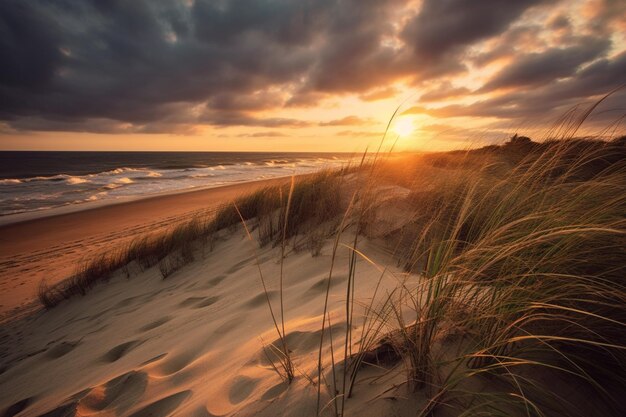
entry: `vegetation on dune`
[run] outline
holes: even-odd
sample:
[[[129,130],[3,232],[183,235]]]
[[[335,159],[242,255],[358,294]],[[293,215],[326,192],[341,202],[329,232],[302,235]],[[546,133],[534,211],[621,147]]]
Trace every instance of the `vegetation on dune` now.
[[[263,189],[219,209],[214,216],[178,226],[165,234],[138,239],[120,251],[108,253],[85,264],[73,278],[58,287],[41,286],[40,299],[47,308],[87,290],[134,262],[143,269],[158,265],[164,278],[194,259],[200,247],[212,247],[222,231],[243,223],[250,239],[265,245],[280,246],[282,263],[288,243],[296,250],[307,246],[315,256],[325,239],[334,235],[319,348],[317,388],[328,386],[329,402],[318,402],[318,412],[345,416],[349,399],[359,384],[359,375],[367,364],[406,372],[406,387],[424,399],[419,415],[536,415],[583,416],[592,410],[599,415],[624,415],[626,406],[620,399],[626,386],[626,284],[624,277],[626,266],[626,141],[567,140],[536,143],[518,136],[500,147],[406,157],[400,162],[380,157],[344,172],[326,172],[298,179],[291,185]],[[399,285],[391,291],[379,291],[379,285],[363,307],[362,320],[356,320],[360,307],[354,296],[358,257],[373,263],[358,248],[363,237],[382,239],[408,274],[396,277]],[[350,247],[347,285],[344,289],[346,330],[343,338],[333,340],[328,303],[336,255],[341,246]],[[290,383],[296,376],[285,333],[281,262],[280,309],[267,300],[279,342],[265,350],[277,373]],[[389,204],[402,209],[398,226],[377,234],[373,232],[380,218],[390,218]],[[380,190],[388,185],[406,188],[406,196],[385,200]],[[323,363],[322,351],[326,347],[333,351],[330,364]],[[342,245],[342,235],[349,232],[350,245]],[[571,386],[581,395],[572,398]]]
[[[64,300],[79,295],[84,295],[97,284],[109,280],[116,272],[123,271],[130,277],[130,264],[135,264],[142,270],[158,265],[160,273],[165,278],[195,259],[196,251],[207,248],[211,250],[222,231],[238,225],[241,221],[237,208],[243,220],[258,219],[257,227],[260,241],[264,244],[279,244],[283,236],[282,224],[288,214],[288,226],[284,231],[284,236],[289,238],[300,232],[309,230],[316,231],[317,226],[336,216],[341,212],[340,195],[338,191],[342,177],[340,172],[323,171],[314,175],[302,176],[295,181],[292,196],[291,208],[287,213],[284,208],[284,201],[289,193],[289,185],[266,187],[248,195],[241,196],[231,203],[219,207],[214,214],[206,215],[178,225],[163,233],[139,237],[120,249],[108,251],[88,260],[77,268],[77,272],[66,280],[54,286],[48,286],[44,280],[39,284],[38,299],[47,308],[52,308]]]
[[[553,141],[539,145],[525,140],[521,150],[514,141],[497,148],[422,157],[413,170],[405,168],[390,175],[387,168],[387,181],[398,181],[413,190],[405,200],[410,214],[403,226],[386,234],[402,266],[420,278],[406,280],[391,294],[384,295],[377,312],[369,314],[380,322],[363,329],[369,335],[371,328],[391,330],[375,347],[371,342],[343,365],[354,375],[365,361],[379,358],[403,360],[409,386],[429,396],[420,416],[444,411],[453,415],[554,415],[584,415],[592,410],[586,400],[593,398],[593,411],[603,415],[623,415],[625,406],[622,401],[626,384],[626,339],[624,331],[626,324],[626,217],[626,146],[622,138],[611,142],[587,140]],[[583,400],[566,395],[567,387],[576,387]],[[447,347],[453,339],[455,352]],[[351,393],[344,390],[339,396],[346,397]],[[508,165],[506,170],[499,169],[498,164]]]

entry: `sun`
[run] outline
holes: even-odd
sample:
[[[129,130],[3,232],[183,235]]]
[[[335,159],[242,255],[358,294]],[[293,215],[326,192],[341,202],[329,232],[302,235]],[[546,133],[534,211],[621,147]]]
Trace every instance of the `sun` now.
[[[409,136],[415,130],[414,121],[411,117],[403,117],[398,119],[397,119],[395,123],[393,128],[394,132],[403,137]]]

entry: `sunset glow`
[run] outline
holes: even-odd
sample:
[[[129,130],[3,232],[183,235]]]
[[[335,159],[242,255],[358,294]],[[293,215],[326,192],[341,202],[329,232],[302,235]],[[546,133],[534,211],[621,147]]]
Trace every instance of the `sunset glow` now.
[[[219,2],[200,0],[161,2],[121,2],[102,7],[76,2],[76,8],[49,2],[4,2],[0,22],[9,43],[2,43],[3,69],[0,81],[0,149],[91,150],[202,150],[360,151],[379,141],[394,110],[399,106],[398,117],[415,116],[414,123],[398,121],[394,131],[404,137],[401,149],[452,149],[460,143],[496,143],[516,133],[537,137],[574,107],[582,108],[626,81],[626,2],[607,0],[581,0],[554,2],[527,0],[514,1],[409,0],[389,2],[331,1],[304,3],[284,0],[275,2],[233,1]],[[623,89],[604,101],[582,129],[580,135],[605,135],[607,126],[619,133],[624,130],[623,111],[626,93]]]
[[[395,121],[394,128],[394,132],[398,134],[399,136],[404,137],[411,135],[415,131],[414,123],[413,119],[409,117],[402,117]]]
[[[0,417],[383,417],[537,417],[626,416],[626,216],[626,0],[0,0]]]

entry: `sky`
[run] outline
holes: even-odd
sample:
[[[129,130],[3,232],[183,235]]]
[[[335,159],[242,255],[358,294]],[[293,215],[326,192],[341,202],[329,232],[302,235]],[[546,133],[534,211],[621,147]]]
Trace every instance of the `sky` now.
[[[395,141],[397,150],[443,150],[501,142],[516,132],[540,140],[559,134],[558,123],[572,121],[603,96],[626,83],[626,1],[620,0],[217,0],[1,0],[0,5],[0,150],[33,150],[345,151],[358,152],[378,144],[392,115],[398,109],[387,140]],[[620,89],[601,102],[576,135],[612,136],[625,133],[626,89]]]

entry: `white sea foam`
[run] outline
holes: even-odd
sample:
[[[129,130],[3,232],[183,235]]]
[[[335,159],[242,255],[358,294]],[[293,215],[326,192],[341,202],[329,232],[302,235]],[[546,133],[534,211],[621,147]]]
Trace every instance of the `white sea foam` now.
[[[106,171],[96,174],[91,174],[94,175],[116,175],[129,172],[135,172],[144,170],[145,169],[138,168],[120,167],[122,168],[117,168],[112,170]]]
[[[0,215],[29,211],[40,210],[44,207],[56,207],[94,200],[112,201],[119,198],[144,196],[159,193],[198,188],[209,188],[223,185],[311,172],[323,167],[340,167],[344,161],[320,158],[309,158],[238,161],[231,164],[216,164],[204,167],[175,168],[167,169],[122,167],[96,173],[80,175],[61,174],[26,178],[0,180],[1,191],[0,198]]]
[[[70,177],[66,179],[66,183],[72,185],[80,184],[88,182],[88,180],[82,177]]]

